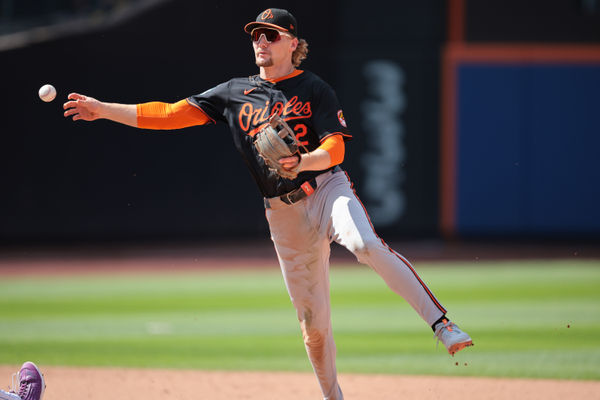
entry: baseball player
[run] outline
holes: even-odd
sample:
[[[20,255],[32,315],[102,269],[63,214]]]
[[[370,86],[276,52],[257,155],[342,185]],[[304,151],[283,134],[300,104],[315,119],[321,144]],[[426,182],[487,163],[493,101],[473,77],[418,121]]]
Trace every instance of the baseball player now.
[[[32,362],[27,361],[23,364],[19,372],[14,374],[13,375],[12,389],[9,391],[0,390],[0,400],[42,400],[45,388],[45,383],[43,375],[37,366]],[[15,379],[19,386],[18,391],[15,386]]]
[[[308,43],[299,37],[297,20],[287,10],[272,8],[264,11],[244,27],[251,39],[259,75],[232,79],[206,91],[172,104],[154,102],[132,105],[101,102],[93,98],[75,93],[70,94],[64,106],[64,115],[73,119],[90,121],[102,118],[144,129],[172,129],[223,122],[229,126],[236,147],[250,171],[264,199],[266,215],[286,286],[299,320],[307,353],[325,400],[341,400],[343,396],[337,378],[335,359],[336,352],[330,319],[329,272],[330,242],[335,241],[354,253],[358,260],[372,267],[385,281],[392,290],[407,300],[452,354],[472,344],[471,338],[446,318],[446,311],[406,259],[387,246],[376,234],[365,209],[353,190],[349,176],[339,167],[344,158],[345,144],[351,137],[335,93],[330,86],[313,73],[298,68],[308,52]],[[280,123],[271,124],[274,117],[278,117],[297,139],[300,150],[274,160],[256,146],[257,139],[272,126],[280,127]],[[278,135],[273,135],[266,140],[269,144]]]

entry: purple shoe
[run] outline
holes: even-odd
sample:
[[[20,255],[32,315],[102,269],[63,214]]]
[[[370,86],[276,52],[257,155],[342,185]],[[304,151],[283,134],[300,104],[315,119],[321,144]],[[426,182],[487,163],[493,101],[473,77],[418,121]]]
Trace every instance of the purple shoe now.
[[[32,362],[25,362],[22,366],[19,372],[19,385],[20,385],[18,394],[21,400],[42,400],[45,388],[45,382],[42,374],[36,365]]]

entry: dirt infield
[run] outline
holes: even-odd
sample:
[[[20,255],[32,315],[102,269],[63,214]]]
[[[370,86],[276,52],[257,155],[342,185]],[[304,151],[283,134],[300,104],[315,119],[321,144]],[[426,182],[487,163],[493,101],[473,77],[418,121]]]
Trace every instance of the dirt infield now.
[[[162,244],[114,245],[30,246],[0,247],[0,276],[30,276],[58,274],[81,274],[147,272],[165,271],[180,272],[211,269],[216,270],[227,268],[279,268],[275,252],[271,241],[266,239],[236,243],[235,248],[226,243]],[[569,243],[507,242],[494,241],[488,242],[444,242],[437,240],[390,242],[391,247],[417,265],[423,262],[459,261],[466,265],[477,265],[482,261],[537,259],[575,259],[600,260],[600,246],[595,242]],[[331,264],[341,263],[358,264],[354,256],[341,246],[334,244],[331,250]]]
[[[40,364],[46,379],[47,387],[44,400],[102,400],[108,398],[112,400],[162,400],[166,398],[177,400],[201,399],[210,400],[298,400],[321,399],[315,377],[309,373],[257,372],[235,372],[101,368],[46,367]],[[339,379],[347,400],[399,399],[448,400],[542,399],[546,400],[563,399],[600,399],[600,382],[514,379],[373,375],[342,374]],[[10,384],[10,376],[18,366],[0,366],[0,375]]]

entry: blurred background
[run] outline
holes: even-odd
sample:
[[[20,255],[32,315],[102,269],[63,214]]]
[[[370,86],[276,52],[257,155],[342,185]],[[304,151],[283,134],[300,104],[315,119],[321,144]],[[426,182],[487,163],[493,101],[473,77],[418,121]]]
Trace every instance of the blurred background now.
[[[354,139],[348,145],[343,167],[348,170],[377,230],[387,240],[417,240],[429,243],[532,243],[547,253],[568,244],[561,256],[581,255],[600,256],[600,35],[600,0],[503,0],[343,1],[265,2],[157,0],[0,0],[0,58],[3,120],[0,165],[0,246],[4,251],[42,246],[220,243],[268,242],[269,236],[261,198],[224,125],[197,127],[171,132],[143,131],[106,121],[76,123],[61,116],[66,95],[75,91],[106,101],[125,103],[156,101],[174,102],[201,92],[231,78],[257,73],[249,40],[242,27],[264,9],[272,6],[289,9],[298,19],[299,33],[310,45],[310,55],[301,67],[314,72],[335,87]],[[53,103],[42,103],[36,92],[46,83],[54,84],[59,94]]]

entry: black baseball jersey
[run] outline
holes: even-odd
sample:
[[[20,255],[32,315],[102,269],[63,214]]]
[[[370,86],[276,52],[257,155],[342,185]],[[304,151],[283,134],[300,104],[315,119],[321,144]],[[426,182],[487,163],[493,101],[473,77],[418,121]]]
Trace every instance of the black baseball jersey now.
[[[292,180],[285,179],[270,171],[256,151],[253,143],[255,134],[267,123],[270,116],[277,113],[285,120],[294,131],[298,140],[310,151],[317,149],[324,139],[332,135],[341,134],[346,141],[351,138],[347,128],[340,105],[332,88],[320,78],[308,71],[296,70],[292,74],[275,81],[264,80],[257,75],[249,77],[232,79],[200,94],[192,96],[187,99],[190,104],[198,107],[208,115],[215,123],[221,121],[228,124],[233,136],[234,143],[247,165],[261,192],[264,197],[275,197],[296,189],[304,182],[318,175],[324,171],[305,171],[300,173],[296,179]]]

